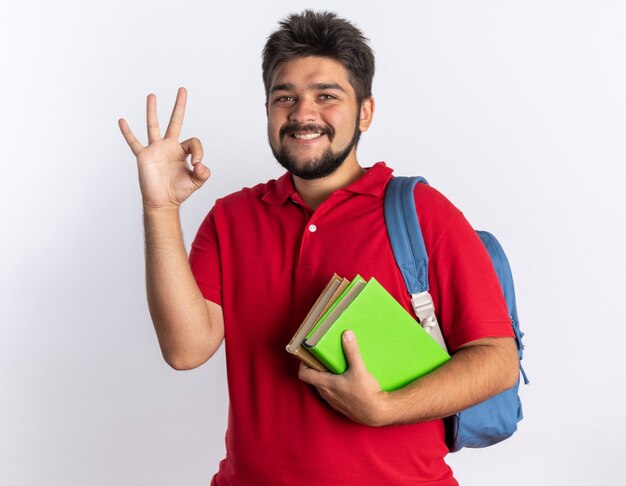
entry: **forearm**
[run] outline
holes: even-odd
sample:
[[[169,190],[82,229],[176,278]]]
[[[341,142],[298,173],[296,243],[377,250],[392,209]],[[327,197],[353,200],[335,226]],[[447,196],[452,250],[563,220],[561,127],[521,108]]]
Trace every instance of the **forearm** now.
[[[448,416],[484,400],[513,386],[519,375],[517,353],[513,339],[509,338],[489,338],[477,342],[456,352],[450,361],[435,371],[414,382],[405,388],[386,394],[385,406],[382,412],[381,422],[385,425],[419,422]]]
[[[146,265],[146,278],[148,305],[164,358],[175,369],[187,369],[195,367],[206,361],[220,345],[223,337],[223,325],[221,321],[221,310],[216,304],[212,310],[205,301],[192,275],[184,245],[177,208],[161,208],[157,210],[144,210]]]

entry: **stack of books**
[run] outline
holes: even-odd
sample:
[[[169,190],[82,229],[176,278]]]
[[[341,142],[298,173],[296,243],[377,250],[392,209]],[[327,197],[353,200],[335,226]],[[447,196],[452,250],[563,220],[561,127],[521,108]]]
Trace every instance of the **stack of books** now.
[[[447,353],[395,299],[376,279],[364,280],[359,274],[351,281],[334,274],[322,292],[288,345],[286,349],[310,367],[320,371],[328,371],[338,374],[344,373],[348,368],[341,342],[342,333],[349,329],[354,332],[365,365],[377,380],[384,391],[391,391],[401,388],[436,369],[451,358]]]

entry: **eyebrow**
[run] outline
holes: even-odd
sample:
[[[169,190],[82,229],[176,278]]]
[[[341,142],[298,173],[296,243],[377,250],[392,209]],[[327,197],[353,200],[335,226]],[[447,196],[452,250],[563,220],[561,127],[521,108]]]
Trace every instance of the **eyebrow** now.
[[[345,89],[340,85],[336,83],[312,83],[307,86],[307,89],[312,90],[337,90],[345,92]],[[271,87],[270,92],[281,91],[291,91],[295,89],[295,85],[292,83],[283,83]]]

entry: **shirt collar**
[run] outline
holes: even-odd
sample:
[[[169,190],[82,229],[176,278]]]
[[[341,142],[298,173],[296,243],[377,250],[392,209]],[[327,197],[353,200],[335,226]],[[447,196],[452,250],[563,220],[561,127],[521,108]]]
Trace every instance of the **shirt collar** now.
[[[383,194],[387,184],[394,170],[386,166],[385,162],[379,162],[368,168],[366,168],[367,172],[361,177],[350,185],[338,190],[343,190],[359,194],[378,196]],[[267,189],[262,198],[264,202],[275,205],[279,205],[284,203],[296,193],[291,172],[286,172],[272,184],[269,184]]]

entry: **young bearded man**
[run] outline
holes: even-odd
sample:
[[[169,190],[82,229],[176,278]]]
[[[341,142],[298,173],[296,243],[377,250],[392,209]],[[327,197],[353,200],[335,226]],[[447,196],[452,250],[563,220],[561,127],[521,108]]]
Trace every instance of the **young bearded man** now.
[[[388,241],[383,212],[384,191],[393,171],[381,162],[364,169],[356,159],[358,137],[371,125],[375,107],[371,91],[375,59],[362,33],[348,22],[330,13],[306,12],[286,18],[268,40],[262,55],[269,143],[276,158],[287,171],[281,178],[240,191],[218,200],[201,225],[187,259],[180,228],[179,205],[209,178],[200,141],[194,138],[179,143],[187,93],[181,88],[164,138],[159,131],[154,94],[147,101],[148,147],[141,146],[123,119],[120,128],[137,159],[145,219],[148,303],[164,358],[174,369],[193,369],[208,360],[225,339],[230,404],[225,456],[212,485],[457,485],[446,461],[443,418],[515,385],[518,375],[518,361],[507,309],[488,254],[460,211],[435,190],[423,184],[416,185],[415,200],[428,253],[431,291],[452,359],[434,372],[395,392],[383,392],[360,358],[357,336],[346,330],[342,342],[350,369],[342,375],[319,372],[296,362],[284,349],[325,284],[335,272],[350,279],[359,274],[367,279],[373,276],[411,313],[411,304]],[[192,168],[185,161],[191,155]]]

